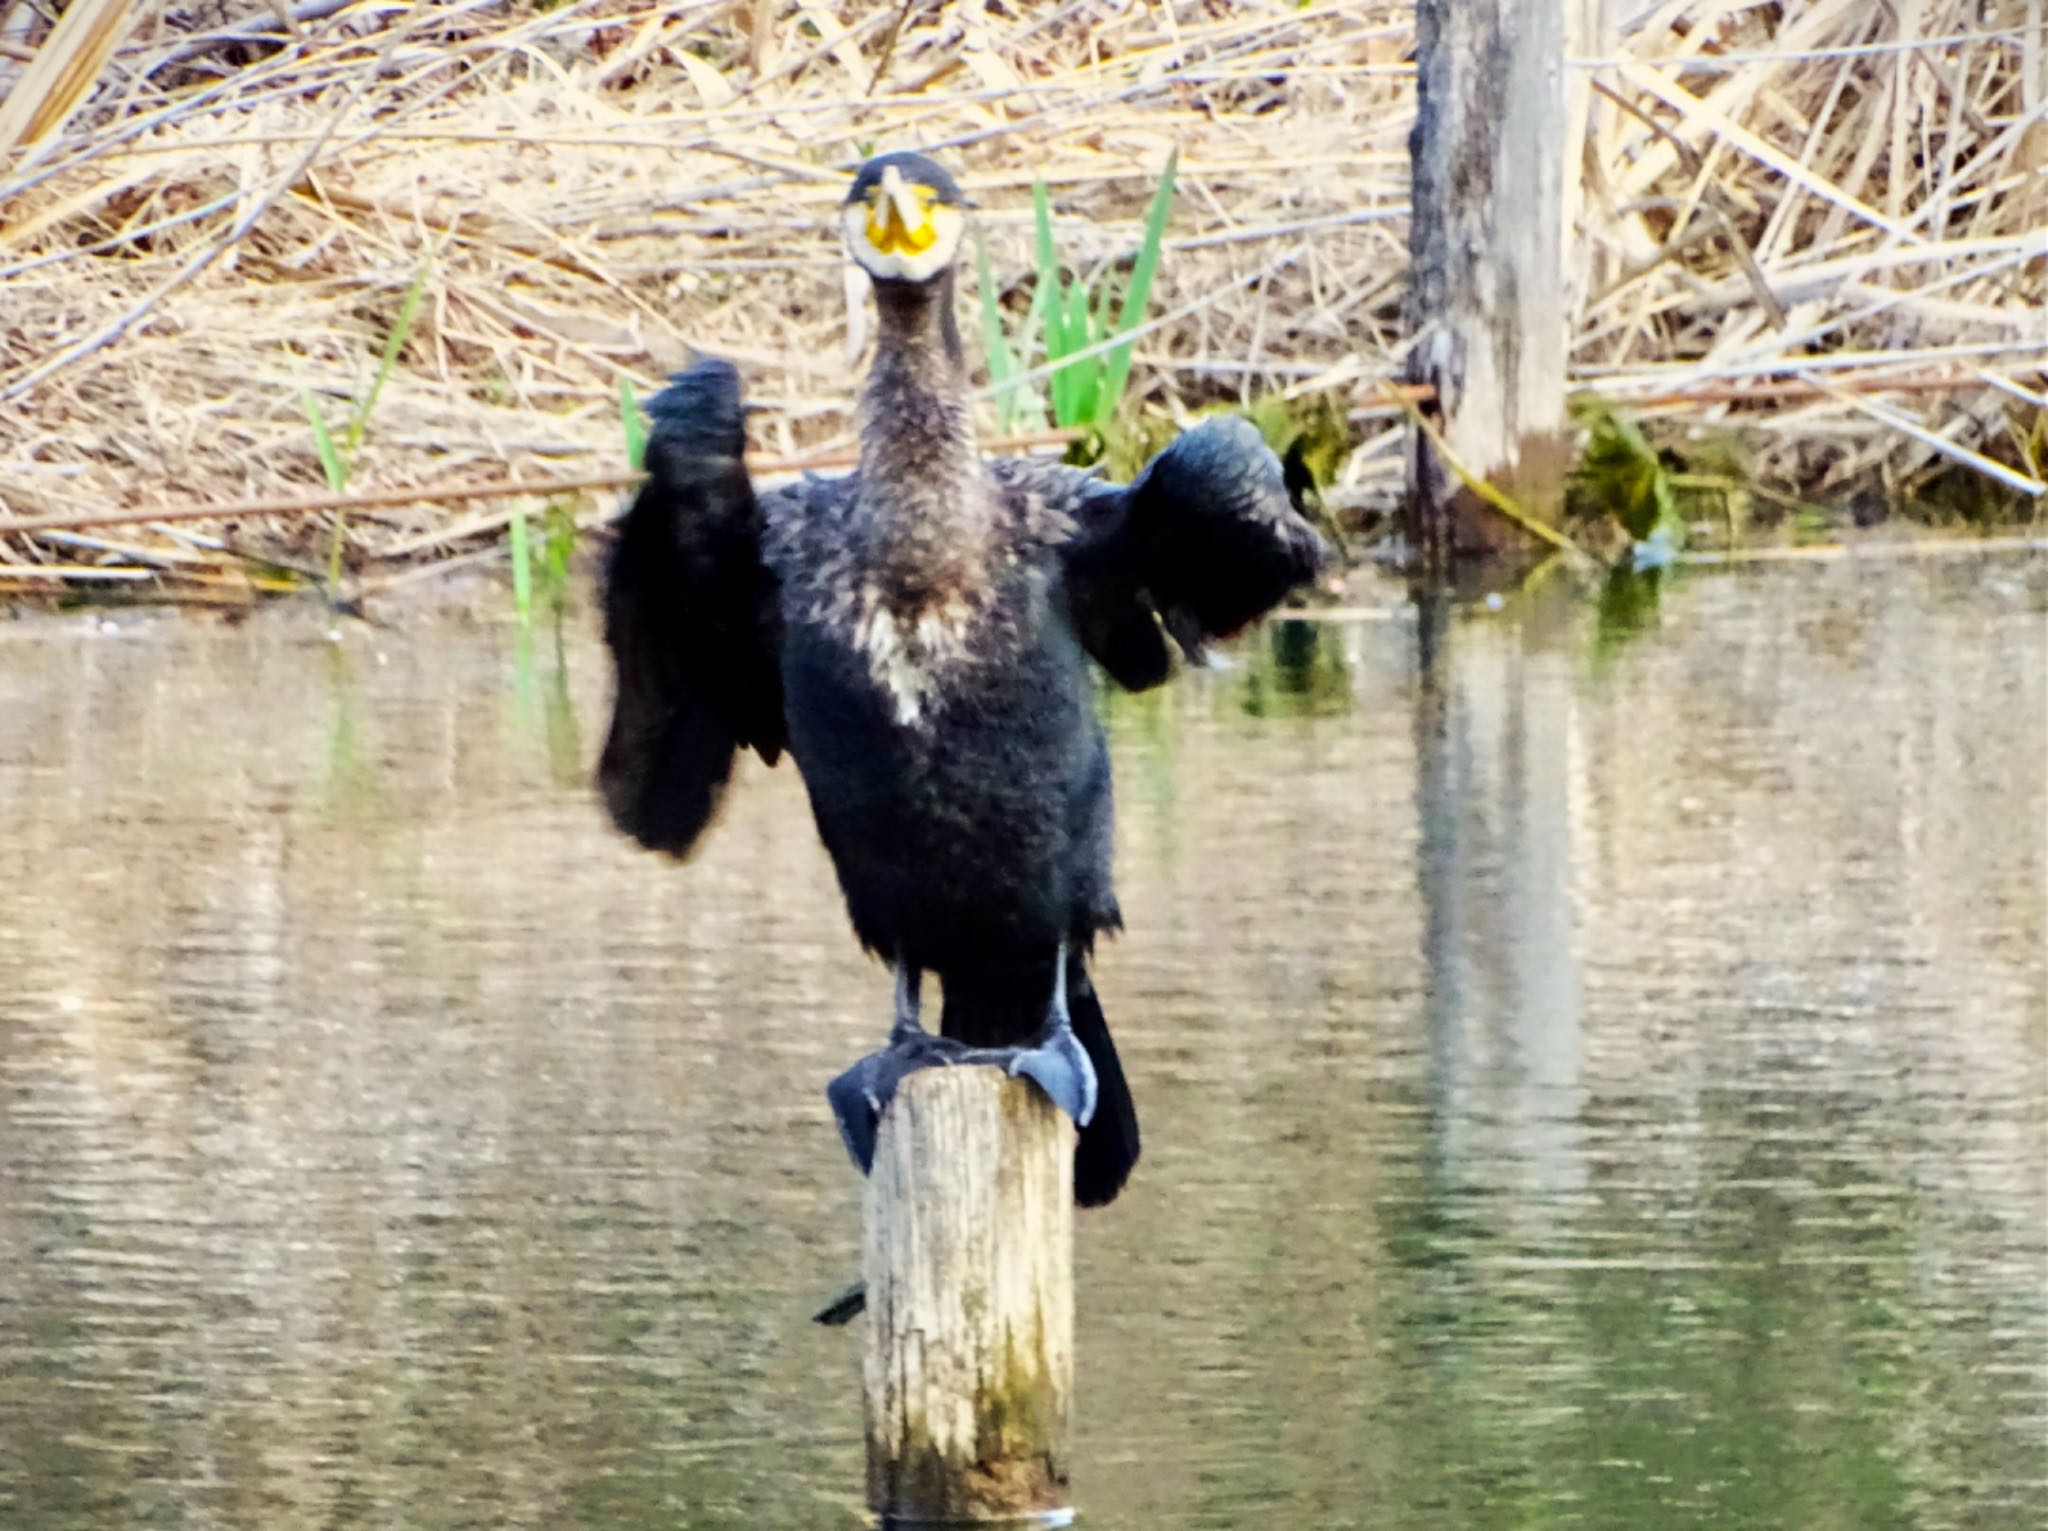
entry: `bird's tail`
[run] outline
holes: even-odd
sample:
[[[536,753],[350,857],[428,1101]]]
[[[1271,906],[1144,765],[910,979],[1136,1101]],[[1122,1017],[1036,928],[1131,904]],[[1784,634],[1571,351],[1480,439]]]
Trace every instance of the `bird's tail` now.
[[[1075,953],[1068,961],[1068,1004],[1074,1032],[1096,1069],[1098,1088],[1096,1109],[1087,1127],[1079,1132],[1074,1173],[1076,1204],[1089,1207],[1107,1204],[1118,1195],[1140,1155],[1140,1139],[1136,1111],[1101,1005],[1081,957]]]

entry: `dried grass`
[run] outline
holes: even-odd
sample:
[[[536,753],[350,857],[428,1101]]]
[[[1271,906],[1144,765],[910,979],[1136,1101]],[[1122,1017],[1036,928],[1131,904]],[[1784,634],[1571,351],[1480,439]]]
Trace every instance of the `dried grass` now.
[[[229,580],[227,565],[159,515],[95,550],[48,535],[51,520],[304,496],[323,480],[298,397],[301,378],[340,413],[367,385],[404,293],[426,261],[428,293],[350,480],[367,493],[459,480],[591,481],[619,470],[618,380],[646,390],[697,346],[738,359],[751,376],[758,448],[781,461],[847,446],[854,379],[833,213],[848,168],[877,146],[936,149],[978,201],[999,278],[1028,280],[1032,178],[1051,186],[1066,256],[1086,268],[1129,256],[1158,167],[1179,146],[1182,189],[1132,382],[1151,406],[1177,411],[1270,389],[1347,390],[1364,444],[1345,471],[1353,496],[1398,484],[1400,434],[1380,389],[1401,349],[1412,16],[1390,0],[1144,4],[1100,0],[861,4],[820,0],[571,0],[560,5],[222,0],[187,8],[73,3],[53,32],[41,6],[0,0],[0,92],[25,79],[63,83],[0,103],[0,241],[0,566],[155,567],[154,580]],[[1816,0],[1776,27],[1777,8],[1665,0],[1587,69],[1599,87],[1590,116],[1574,379],[1652,410],[1753,423],[1762,478],[1806,493],[1878,474],[1903,489],[1936,466],[1981,459],[2028,483],[2039,475],[2007,438],[2042,391],[2048,211],[2048,56],[2042,0]],[[349,516],[353,564],[440,555],[503,524],[459,505],[413,501]],[[253,557],[292,560],[330,533],[330,512],[304,510],[212,526]]]
[[[1773,8],[1667,4],[1647,14],[1619,57],[1599,62],[1600,103],[1588,135],[1589,194],[1580,235],[1591,273],[1574,353],[1574,378],[1622,403],[1749,426],[1761,482],[1810,495],[1874,481],[1907,498],[1932,473],[1958,462],[2009,490],[2038,499],[2048,488],[2017,427],[2048,354],[2048,11],[2039,0],[1987,4],[1822,0],[1793,9],[1774,32]]]

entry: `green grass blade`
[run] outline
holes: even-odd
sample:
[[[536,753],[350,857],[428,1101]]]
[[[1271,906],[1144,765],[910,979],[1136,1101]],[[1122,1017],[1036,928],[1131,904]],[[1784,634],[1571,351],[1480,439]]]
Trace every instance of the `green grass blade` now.
[[[522,628],[530,627],[532,614],[532,581],[530,541],[525,513],[522,507],[514,506],[509,526],[515,610]]]
[[[573,511],[566,502],[556,501],[549,506],[545,520],[545,534],[542,567],[542,588],[547,604],[559,615],[568,591],[570,570],[577,537],[577,527]]]
[[[1149,297],[1149,289],[1161,255],[1164,230],[1169,217],[1176,180],[1178,149],[1170,153],[1148,212],[1143,240],[1133,269],[1132,278],[1117,325],[1118,333],[1127,332],[1139,322]]]
[[[1066,383],[1065,406],[1058,423],[1070,427],[1087,425],[1092,418],[1102,372],[1101,357],[1090,357],[1071,364],[1060,375]],[[1091,332],[1088,294],[1078,281],[1068,291],[1069,308],[1066,331],[1071,347],[1076,351],[1085,349],[1094,338]]]
[[[622,376],[619,381],[619,407],[621,424],[629,466],[636,471],[644,470],[647,433],[645,418],[637,402],[637,393],[630,379]]]
[[[976,269],[980,296],[984,347],[991,382],[994,386],[1000,430],[1007,432],[1013,429],[1018,400],[1013,380],[1018,372],[1017,360],[1004,330],[984,237],[978,227],[974,231]]]
[[[396,320],[386,340],[371,387],[359,403],[350,421],[346,434],[345,456],[351,461],[359,448],[371,413],[383,388],[393,371],[407,338],[431,272],[431,263],[423,261],[404,297]]]
[[[330,602],[339,603],[341,596],[341,573],[342,553],[346,536],[347,516],[345,511],[337,513],[330,539],[326,577],[328,595]]]
[[[313,433],[316,453],[331,492],[338,494],[344,492],[348,475],[347,465],[336,447],[325,421],[319,402],[307,384],[300,379],[299,388],[301,404]]]
[[[1114,333],[1128,334],[1142,319],[1159,259],[1175,186],[1178,150],[1171,151],[1148,211],[1144,235]],[[1132,345],[1128,343],[1108,352],[1104,381],[1095,418],[1097,426],[1105,425],[1120,403],[1131,365]]]
[[[1037,303],[1044,326],[1047,360],[1055,361],[1067,354],[1069,348],[1063,333],[1064,305],[1047,192],[1041,179],[1033,186],[1036,261],[1038,285],[1044,301]]]
[[[1054,242],[1048,196],[1043,181],[1035,181],[1033,190],[1038,290],[1034,302],[1042,327],[1046,362],[1056,364],[1077,347],[1066,331],[1067,304]],[[1066,419],[1063,403],[1069,385],[1064,371],[1055,370],[1047,379],[1047,392],[1056,423],[1064,423]]]
[[[349,464],[337,449],[316,396],[298,372],[297,357],[287,352],[288,360],[298,384],[301,405],[313,434],[316,454],[330,490],[337,494],[344,493],[349,473]],[[340,599],[341,558],[347,523],[346,511],[337,513],[330,540],[326,580],[330,602]]]

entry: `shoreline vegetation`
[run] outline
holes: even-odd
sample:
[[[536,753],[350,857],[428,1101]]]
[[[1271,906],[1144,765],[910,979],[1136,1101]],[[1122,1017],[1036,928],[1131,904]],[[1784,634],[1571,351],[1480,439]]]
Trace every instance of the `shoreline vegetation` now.
[[[464,567],[513,565],[522,608],[611,517],[626,486],[633,406],[698,349],[734,359],[750,377],[755,472],[832,471],[850,462],[863,294],[847,284],[833,219],[848,166],[876,148],[919,145],[943,156],[977,204],[978,247],[959,316],[988,381],[976,403],[992,448],[1062,451],[1121,469],[1203,410],[1245,408],[1313,484],[1356,557],[1391,534],[1419,399],[1402,385],[1413,13],[1375,1],[1149,6],[1086,0],[862,6],[801,0],[392,4],[238,0],[189,5],[0,3],[0,600],[91,597],[239,605],[308,590],[349,605]],[[2048,453],[2048,49],[2037,0],[1830,1],[1729,10],[1676,1],[1643,12],[1594,59],[1583,181],[1573,195],[1572,387],[1580,457],[1563,530],[1598,562],[1741,559],[1864,537],[1911,544],[1939,530],[1990,549],[2040,547]],[[1066,294],[1073,323],[1049,323],[1045,294]],[[1091,380],[1054,368],[1079,343]]]

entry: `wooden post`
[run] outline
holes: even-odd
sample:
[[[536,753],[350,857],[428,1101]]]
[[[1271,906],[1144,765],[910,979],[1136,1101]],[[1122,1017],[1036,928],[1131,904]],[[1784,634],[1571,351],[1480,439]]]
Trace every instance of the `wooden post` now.
[[[867,1319],[864,1371],[869,1503],[886,1520],[931,1521],[1011,1520],[1063,1511],[1068,1505],[1068,1432],[1073,1370],[1072,1315],[1073,1125],[1029,1082],[980,1066],[926,1069],[904,1079],[881,1122],[864,1202],[863,1260]]]
[[[1557,518],[1571,446],[1564,379],[1572,310],[1564,274],[1568,171],[1576,182],[1584,120],[1583,81],[1567,79],[1567,33],[1583,35],[1587,0],[1417,0],[1418,111],[1411,137],[1412,191],[1409,380],[1434,386],[1433,414],[1451,455],[1470,475],[1504,489],[1527,513],[1549,524]],[[1484,504],[1419,429],[1411,445],[1408,491],[1410,539],[1423,563],[1441,569],[1458,555],[1506,552],[1523,536]]]

